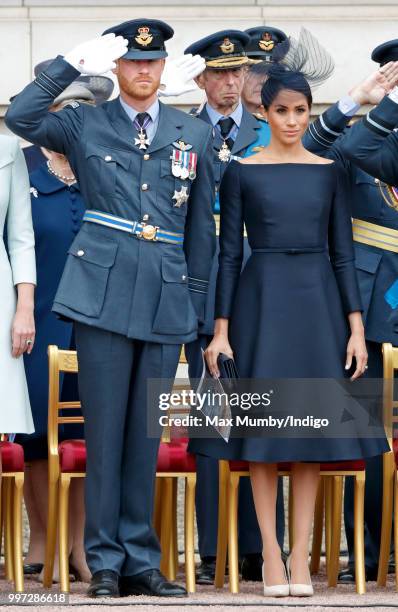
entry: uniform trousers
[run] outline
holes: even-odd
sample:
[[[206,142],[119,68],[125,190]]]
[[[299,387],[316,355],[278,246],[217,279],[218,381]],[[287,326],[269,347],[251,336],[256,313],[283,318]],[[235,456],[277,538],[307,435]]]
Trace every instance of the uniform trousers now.
[[[198,454],[196,458],[197,474],[196,497],[196,510],[199,552],[201,559],[208,557],[215,557],[217,548],[218,512],[218,460]],[[255,510],[250,480],[249,478],[241,478],[239,488],[238,520],[239,550],[241,556],[262,552],[262,541]],[[202,362],[201,349],[205,350],[212,338],[211,336],[201,335],[197,340],[185,345],[185,352],[189,366],[189,374],[190,380],[199,379],[202,373]],[[277,511],[277,537],[282,550],[284,538],[284,515],[282,478],[278,482]]]
[[[123,576],[136,575],[153,568],[160,568],[160,547],[152,523],[157,456],[161,431],[158,425],[154,437],[147,437],[147,384],[156,384],[161,392],[169,392],[177,369],[181,345],[167,345],[137,340],[79,323],[75,323],[75,329],[79,368],[79,390],[85,422],[85,430],[87,450],[87,474],[85,484],[86,519],[85,534],[85,546],[87,562],[92,573],[105,569],[113,570]],[[154,383],[147,379],[158,379]]]

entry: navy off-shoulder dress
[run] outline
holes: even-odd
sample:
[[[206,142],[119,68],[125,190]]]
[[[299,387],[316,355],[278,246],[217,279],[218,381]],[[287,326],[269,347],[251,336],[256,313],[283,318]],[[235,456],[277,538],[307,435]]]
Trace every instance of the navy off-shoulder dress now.
[[[348,313],[362,309],[355,269],[349,201],[349,189],[343,168],[337,163],[313,164],[292,163],[272,164],[243,164],[232,160],[223,178],[220,193],[221,212],[219,269],[217,283],[215,317],[229,318],[229,337],[240,378],[270,378],[281,379],[318,378],[342,379],[347,376],[344,369],[349,332]],[[307,439],[298,437],[287,439],[264,437],[230,438],[228,444],[221,439],[193,439],[190,443],[190,451],[220,458],[267,462],[286,461],[333,461],[355,459],[381,454],[388,449],[385,437]],[[252,253],[241,274],[244,224]]]

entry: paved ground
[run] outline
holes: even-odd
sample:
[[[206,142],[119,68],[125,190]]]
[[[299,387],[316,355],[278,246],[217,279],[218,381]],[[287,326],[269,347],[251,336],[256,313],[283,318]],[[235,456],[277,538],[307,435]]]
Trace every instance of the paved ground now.
[[[241,583],[241,593],[237,595],[231,595],[227,589],[216,591],[213,587],[198,586],[197,593],[183,599],[174,599],[166,600],[158,598],[138,597],[97,601],[90,600],[85,594],[87,584],[79,583],[72,584],[69,606],[76,610],[88,611],[112,609],[112,611],[125,610],[127,606],[137,606],[139,612],[171,610],[170,612],[184,609],[188,612],[216,612],[224,610],[231,611],[236,608],[242,608],[246,611],[291,610],[295,608],[301,610],[340,610],[367,609],[389,611],[398,609],[398,597],[392,577],[385,589],[377,588],[374,582],[367,584],[367,594],[360,596],[356,595],[355,590],[353,586],[340,585],[334,589],[327,588],[323,565],[320,574],[314,578],[315,596],[309,599],[288,598],[280,599],[263,598],[261,591],[261,583]],[[50,591],[44,591],[39,583],[31,578],[26,580],[25,590],[30,593],[58,593],[57,585]],[[0,595],[11,588],[11,584],[4,581],[2,571],[0,571]],[[58,606],[53,602],[50,606],[51,611],[65,610],[65,606]],[[11,610],[16,608],[3,604],[2,610]],[[30,610],[43,609],[31,603]],[[181,573],[178,580],[183,583],[184,577]]]

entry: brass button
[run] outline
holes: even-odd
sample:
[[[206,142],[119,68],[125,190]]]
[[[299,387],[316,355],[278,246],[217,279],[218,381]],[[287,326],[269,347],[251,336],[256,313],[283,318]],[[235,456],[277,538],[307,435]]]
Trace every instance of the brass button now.
[[[149,219],[149,215],[147,214],[146,213],[143,217],[143,221],[147,221]]]
[[[110,155],[106,155],[104,159],[105,159],[106,162],[108,162],[112,160],[112,156]]]
[[[148,160],[150,157],[150,155],[148,154],[144,154],[143,158],[144,160]]]
[[[185,281],[186,279],[186,275],[182,275],[182,280]]]
[[[144,191],[148,190],[149,187],[148,184],[144,183],[144,185],[143,183],[141,189]]]
[[[77,256],[81,257],[82,256],[85,254],[85,251],[81,249],[82,250],[78,250],[77,252]]]
[[[374,180],[377,185],[379,183],[379,179],[377,178],[374,179]]]

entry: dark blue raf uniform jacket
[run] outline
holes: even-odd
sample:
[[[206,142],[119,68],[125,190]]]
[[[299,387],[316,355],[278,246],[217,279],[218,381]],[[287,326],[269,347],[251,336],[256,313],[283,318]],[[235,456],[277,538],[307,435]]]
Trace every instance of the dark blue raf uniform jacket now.
[[[269,142],[269,129],[265,121],[256,118],[243,107],[243,112],[240,126],[233,146],[231,152],[233,156],[243,157],[250,153],[251,154],[257,152],[256,147],[266,146]],[[213,262],[206,304],[205,324],[200,328],[200,335],[212,335],[214,331],[214,311],[216,282],[218,269],[218,257],[215,257]],[[218,154],[223,142],[218,130],[213,129],[212,155],[209,159],[212,161],[214,176],[214,185],[213,202],[216,202],[218,198],[218,193],[221,181],[228,164],[219,160]],[[208,125],[212,125],[205,107],[196,116]],[[245,262],[250,253],[250,250],[245,239]]]
[[[314,143],[318,143],[318,153],[324,155],[327,149],[327,156],[341,161],[347,169],[352,186],[352,216],[354,220],[364,221],[378,226],[382,232],[383,228],[398,230],[398,212],[387,205],[381,194],[378,183],[378,178],[393,183],[395,170],[395,183],[398,183],[398,136],[390,131],[398,124],[398,105],[386,98],[377,109],[372,110],[365,122],[359,121],[342,134],[350,119],[341,113],[336,105],[330,108],[310,126],[309,131]],[[398,309],[391,306],[388,296],[391,287],[398,279],[398,253],[354,240],[356,267],[364,311],[365,335],[368,340],[379,343],[388,342],[398,346]],[[374,130],[374,123],[379,123],[382,129]],[[383,142],[388,143],[383,150]]]
[[[161,343],[178,344],[196,339],[199,322],[203,322],[208,279],[215,246],[214,220],[212,214],[213,192],[213,174],[211,160],[211,129],[184,113],[160,103],[159,126],[148,150],[140,150],[133,144],[136,133],[130,120],[117,99],[97,107],[74,104],[54,114],[47,111],[54,99],[80,74],[62,58],[58,58],[14,99],[6,116],[6,124],[13,132],[34,143],[66,155],[77,178],[86,207],[133,221],[142,221],[147,214],[146,222],[163,230],[184,234],[183,247],[160,242],[149,242],[122,231],[85,222],[70,248],[67,263],[56,295],[53,310],[61,316],[136,339]],[[171,170],[171,157],[175,142],[180,140],[191,145],[190,151],[198,154],[197,173],[195,180],[175,178]],[[174,207],[173,194],[185,186],[190,199],[179,207]]]

